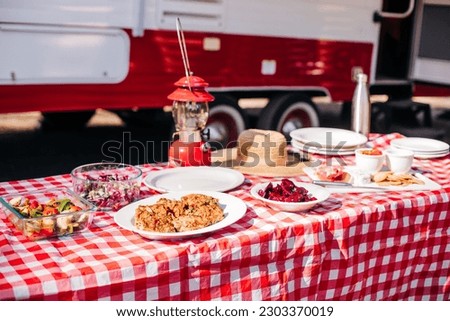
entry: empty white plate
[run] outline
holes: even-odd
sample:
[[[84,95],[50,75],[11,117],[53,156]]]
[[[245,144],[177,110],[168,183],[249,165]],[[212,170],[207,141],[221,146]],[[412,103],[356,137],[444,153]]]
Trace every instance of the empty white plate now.
[[[144,184],[150,188],[162,193],[169,192],[197,190],[216,192],[222,192],[227,191],[239,186],[244,182],[245,178],[241,172],[235,170],[226,168],[201,166],[202,167],[181,167],[165,169],[151,172],[145,177]]]
[[[415,153],[414,156],[414,158],[421,159],[429,159],[445,157],[445,156],[449,155],[449,151],[443,153],[429,154],[419,154]]]
[[[313,127],[308,127],[294,130],[289,134],[292,138],[305,144],[308,144],[319,149],[339,147],[344,148],[354,148],[367,142],[367,137],[361,134],[348,130],[335,128]]]
[[[355,149],[335,148],[316,148],[310,145],[306,145],[303,143],[292,139],[291,143],[292,147],[299,150],[303,151],[307,153],[317,154],[331,156],[338,156],[351,155],[355,154]]]
[[[391,146],[398,148],[410,150],[416,153],[421,154],[443,154],[449,151],[449,144],[441,141],[427,138],[415,137],[410,137],[406,138],[395,139],[390,142]]]

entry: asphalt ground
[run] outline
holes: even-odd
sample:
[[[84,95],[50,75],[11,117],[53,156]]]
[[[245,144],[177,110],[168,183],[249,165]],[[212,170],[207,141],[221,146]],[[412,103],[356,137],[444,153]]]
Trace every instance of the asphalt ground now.
[[[167,161],[167,154],[173,122],[169,113],[154,126],[147,126],[142,124],[126,125],[116,114],[102,110],[98,110],[85,127],[74,129],[65,127],[58,129],[42,126],[42,116],[37,112],[14,114],[0,114],[0,181],[7,181],[31,178],[35,178],[68,173],[74,168],[80,165],[93,162],[110,161],[138,164],[160,162]],[[432,107],[433,123],[433,128],[423,128],[405,125],[400,123],[393,126],[390,132],[403,132],[409,136],[424,137],[431,137],[439,134],[441,140],[450,143],[450,98],[441,101]],[[349,117],[341,117],[342,106],[334,104],[319,104],[319,109],[322,127],[349,128]],[[257,109],[248,109],[253,119],[257,116]]]
[[[170,126],[164,123],[149,128],[142,126],[126,126],[115,114],[104,111],[98,111],[85,128],[47,128],[41,125],[41,117],[39,113],[11,114],[0,116],[0,131],[0,149],[2,153],[0,160],[0,181],[5,181],[40,177],[68,173],[77,166],[88,163],[107,161],[122,162],[136,164],[159,162],[166,160],[167,150],[161,150],[168,145],[170,130]],[[9,121],[9,126],[4,124]]]

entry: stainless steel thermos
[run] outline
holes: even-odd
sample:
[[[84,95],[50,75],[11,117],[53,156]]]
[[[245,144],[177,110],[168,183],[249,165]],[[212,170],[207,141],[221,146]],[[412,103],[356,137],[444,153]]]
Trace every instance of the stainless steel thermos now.
[[[370,124],[371,108],[368,91],[367,84],[367,75],[363,73],[356,74],[357,84],[354,93],[352,103],[352,112],[351,116],[352,118],[351,129],[356,132],[364,135],[368,137],[370,130]]]

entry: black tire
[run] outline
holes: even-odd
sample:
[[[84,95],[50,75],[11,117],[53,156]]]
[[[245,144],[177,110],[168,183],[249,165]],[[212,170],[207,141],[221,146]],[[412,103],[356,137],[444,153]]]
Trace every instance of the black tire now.
[[[280,95],[270,100],[267,106],[260,113],[257,127],[261,129],[275,130],[281,132],[289,139],[289,133],[294,129],[306,127],[315,127],[319,126],[319,113],[316,105],[312,102],[310,98],[302,94],[294,93]]]
[[[90,118],[94,115],[95,111],[73,111],[68,112],[42,112],[43,119],[41,124],[44,129],[77,129],[82,128],[86,125]]]
[[[206,131],[209,131],[209,141],[213,148],[218,149],[237,146],[236,145],[239,134],[247,128],[247,116],[244,110],[239,107],[236,100],[227,95],[219,94],[215,95],[215,100],[209,104],[209,113]]]

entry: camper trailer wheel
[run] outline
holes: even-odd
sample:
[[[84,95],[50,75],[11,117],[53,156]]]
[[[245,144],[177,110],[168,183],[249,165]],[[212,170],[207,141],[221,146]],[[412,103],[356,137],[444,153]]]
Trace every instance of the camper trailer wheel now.
[[[258,128],[274,130],[281,132],[288,138],[291,131],[298,128],[319,126],[319,116],[317,108],[310,98],[304,95],[292,93],[283,95],[273,98],[261,112],[259,116],[258,124]]]
[[[227,147],[235,147],[239,134],[246,129],[247,119],[246,115],[233,98],[229,96],[221,94],[215,95],[215,100],[209,104],[209,108],[210,108],[206,131],[209,131],[209,141],[215,150]]]

